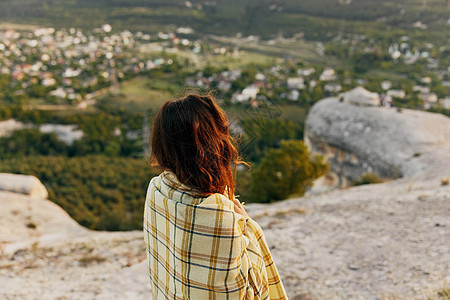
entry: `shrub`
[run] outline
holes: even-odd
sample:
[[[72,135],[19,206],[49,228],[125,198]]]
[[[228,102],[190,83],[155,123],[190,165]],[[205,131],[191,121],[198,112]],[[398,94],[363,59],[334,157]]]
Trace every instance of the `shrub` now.
[[[106,258],[102,256],[98,255],[86,255],[82,257],[77,261],[79,262],[81,266],[85,267],[91,264],[96,263],[101,263],[107,260],[106,259]]]
[[[36,229],[37,227],[37,225],[35,223],[31,222],[30,222],[26,224],[26,227],[32,229]]]
[[[316,155],[311,160],[309,151],[307,147],[302,141],[294,140],[281,141],[281,147],[278,149],[269,149],[261,161],[261,162],[252,175],[250,186],[250,200],[253,202],[267,202],[285,199],[290,195],[294,195],[302,196],[308,188],[312,186],[314,180],[326,173],[329,165],[325,163],[323,156]]]
[[[354,181],[353,184],[355,186],[363,185],[368,184],[382,183],[384,181],[375,173],[366,173],[362,175],[360,179]]]

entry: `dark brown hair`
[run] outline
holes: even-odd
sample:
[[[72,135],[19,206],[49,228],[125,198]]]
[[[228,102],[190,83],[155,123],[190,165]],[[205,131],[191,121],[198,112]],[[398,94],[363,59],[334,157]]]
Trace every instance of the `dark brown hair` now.
[[[233,198],[235,186],[234,181],[236,169],[236,164],[240,163],[236,141],[230,136],[228,120],[225,113],[215,102],[212,96],[204,96],[192,94],[182,98],[168,101],[161,106],[154,120],[151,142],[151,154],[150,161],[151,165],[157,165],[163,169],[172,171],[181,183],[193,189],[197,196],[203,196],[214,193],[228,194],[229,199]],[[231,164],[234,164],[234,172],[231,171]]]

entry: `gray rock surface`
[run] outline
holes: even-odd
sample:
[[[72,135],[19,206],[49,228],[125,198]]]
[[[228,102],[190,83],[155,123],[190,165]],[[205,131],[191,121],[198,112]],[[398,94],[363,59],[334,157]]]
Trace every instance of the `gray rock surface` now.
[[[251,215],[262,226],[281,275],[291,299],[387,299],[435,299],[432,293],[450,283],[450,186],[442,186],[439,179],[425,181],[395,181],[387,183],[370,185],[341,190],[289,200],[267,206],[259,205],[249,209]]]
[[[23,248],[8,255],[4,254],[0,255],[0,299],[36,300],[67,299],[127,299],[138,300],[151,299],[151,293],[149,279],[146,273],[145,252],[142,232],[89,232],[82,235],[67,234],[65,237],[61,236],[59,240],[35,242],[32,246]]]
[[[137,299],[151,299],[150,285],[146,269],[142,231],[122,232],[97,232],[86,229],[78,224],[59,206],[48,200],[10,192],[0,192],[0,300],[25,299]]]
[[[50,242],[54,240],[58,241],[74,234],[84,234],[89,231],[76,222],[60,207],[51,201],[10,192],[0,191],[0,205],[1,209],[0,220],[0,251],[6,254],[10,254],[19,249],[30,246],[34,243],[44,241]]]
[[[40,198],[44,199],[48,197],[48,193],[44,185],[40,181],[36,176],[16,174],[4,173],[0,173],[0,191],[6,191],[25,194],[29,195],[32,197]]]
[[[339,179],[338,185],[345,186],[350,182],[360,178],[364,173],[373,172],[378,174],[385,178],[412,177],[424,179],[447,175],[450,169],[450,118],[443,115],[405,109],[399,112],[394,108],[357,106],[335,98],[327,98],[314,105],[307,116],[305,128],[305,140],[313,151],[325,155],[330,163],[331,168]]]

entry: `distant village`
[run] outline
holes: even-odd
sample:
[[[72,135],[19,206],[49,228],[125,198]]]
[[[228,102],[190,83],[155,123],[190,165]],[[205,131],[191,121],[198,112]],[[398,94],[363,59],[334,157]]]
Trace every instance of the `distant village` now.
[[[192,28],[182,27],[173,32],[151,35],[140,32],[133,33],[129,31],[113,32],[110,25],[104,24],[101,28],[97,28],[88,34],[74,28],[68,29],[42,28],[31,31],[23,31],[7,30],[0,32],[0,77],[8,78],[8,85],[1,85],[0,103],[9,97],[9,103],[21,98],[42,99],[44,104],[68,104],[83,108],[95,102],[95,98],[105,92],[118,88],[119,82],[141,75],[148,71],[172,65],[174,61],[169,55],[176,57],[177,51],[182,50],[190,51],[194,55],[204,55],[205,50],[214,55],[239,55],[239,49],[220,46],[206,49],[204,41],[188,38],[193,32]],[[304,101],[303,94],[315,92],[322,97],[335,96],[357,86],[365,86],[367,79],[348,78],[329,66],[310,65],[306,63],[288,65],[274,65],[263,69],[259,68],[246,81],[241,80],[245,69],[226,69],[209,75],[201,71],[185,79],[185,85],[198,88],[213,88],[229,96],[232,103],[249,103],[256,108],[261,101],[273,98],[294,102]],[[449,89],[450,83],[448,76],[450,66],[445,70],[439,70],[439,62],[429,55],[434,46],[428,43],[421,50],[408,44],[408,36],[403,36],[398,43],[391,43],[386,50],[394,61],[401,59],[407,64],[413,64],[420,60],[425,61],[428,69],[436,70],[438,76],[433,78],[429,76],[421,77],[416,84],[407,90],[400,88],[387,79],[379,82],[380,104],[387,107],[396,106],[396,102],[409,97],[418,98],[423,109],[439,106],[450,109],[450,99],[448,95],[439,95],[432,90],[436,83],[432,80],[440,80],[439,85]],[[337,39],[340,44],[354,46],[359,37]],[[363,51],[370,52],[375,50],[369,47]]]
[[[267,100],[267,95],[271,97],[278,96],[276,97],[294,102],[298,102],[305,91],[311,92],[315,87],[321,88],[319,94],[325,97],[338,96],[344,91],[355,86],[363,86],[367,81],[360,79],[356,79],[354,83],[346,79],[342,84],[333,68],[326,68],[321,71],[316,70],[314,67],[296,68],[296,76],[288,76],[281,74],[282,68],[279,66],[275,66],[261,72],[256,73],[254,81],[242,89],[233,91],[231,99],[232,103],[249,103],[256,108],[261,100]],[[225,92],[229,92],[233,87],[233,83],[241,77],[241,70],[238,70],[224,71],[205,78],[201,72],[194,77],[189,78],[185,81],[187,85],[201,88],[209,88],[213,86],[220,91]],[[450,109],[450,97],[438,99],[437,94],[430,91],[428,84],[432,82],[430,77],[423,77],[420,84],[413,86],[411,96],[418,97],[423,103],[422,109],[428,109],[434,106],[440,105],[446,109]],[[404,99],[408,96],[405,90],[396,88],[392,88],[393,84],[391,81],[383,80],[380,85],[382,91],[379,95],[380,99],[380,105],[387,107],[391,107],[395,106],[395,100],[400,100]],[[274,95],[274,86],[281,92],[277,95]],[[444,85],[450,86],[448,81],[444,81]]]
[[[84,107],[88,105],[90,100],[106,89],[117,87],[119,82],[137,76],[143,72],[172,64],[173,60],[153,53],[170,52],[174,45],[178,48],[188,48],[195,53],[200,53],[200,42],[177,38],[176,33],[163,33],[153,36],[140,32],[134,33],[123,31],[119,33],[111,33],[112,27],[106,24],[99,28],[95,29],[92,33],[86,34],[79,29],[59,30],[52,28],[43,28],[32,31],[23,31],[7,30],[0,33],[0,75],[10,76],[10,82],[8,88],[13,92],[11,96],[27,96],[31,98],[44,98],[50,104],[68,103]],[[188,28],[179,28],[176,32],[187,35],[193,30]]]

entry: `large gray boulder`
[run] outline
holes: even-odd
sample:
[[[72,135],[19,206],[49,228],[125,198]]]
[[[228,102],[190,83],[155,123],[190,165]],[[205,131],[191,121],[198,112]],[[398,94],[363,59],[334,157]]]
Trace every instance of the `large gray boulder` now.
[[[48,193],[44,185],[40,181],[39,179],[34,176],[17,174],[0,173],[0,191],[7,191],[17,193],[26,194],[36,198],[40,198],[44,199],[48,197]]]
[[[345,186],[350,182],[359,178],[365,173],[374,172],[385,178],[414,177],[423,179],[449,175],[450,165],[450,119],[444,115],[405,109],[401,110],[376,106],[362,106],[337,98],[328,98],[320,101],[314,105],[307,116],[305,128],[305,140],[312,151],[325,155],[329,162],[333,174],[328,176],[335,179],[334,184]]]

